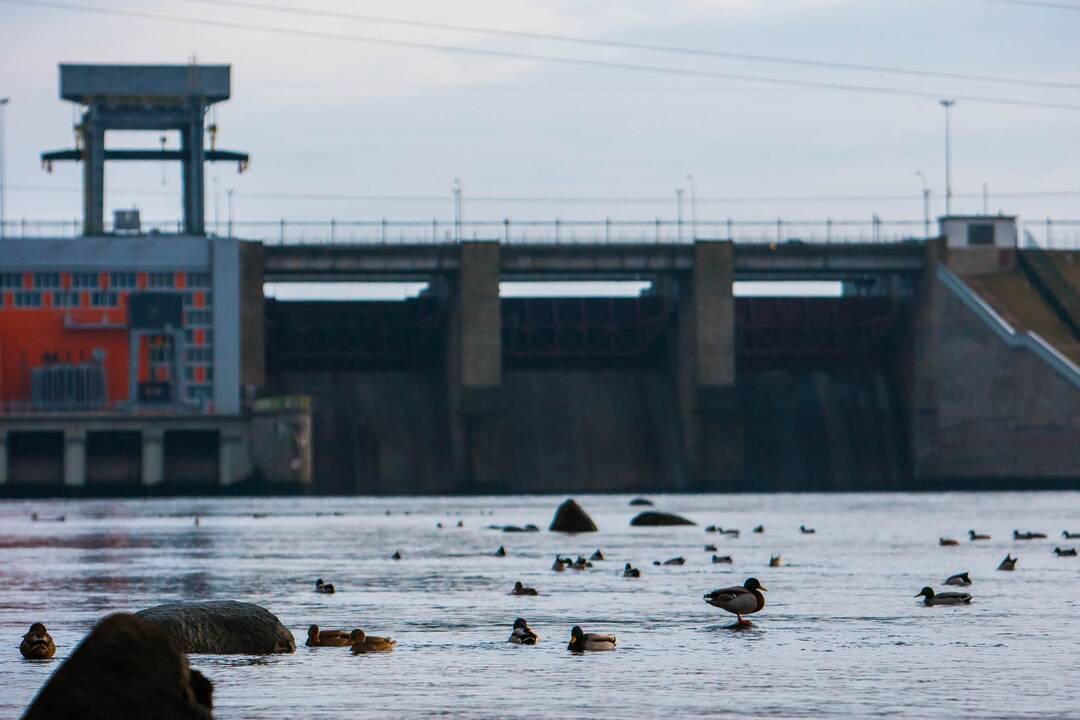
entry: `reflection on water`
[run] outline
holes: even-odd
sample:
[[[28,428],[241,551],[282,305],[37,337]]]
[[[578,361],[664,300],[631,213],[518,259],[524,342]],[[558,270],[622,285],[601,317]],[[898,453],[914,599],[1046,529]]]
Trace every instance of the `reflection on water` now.
[[[704,715],[857,716],[868,715],[1026,717],[1075,714],[1080,704],[1075,681],[1080,559],[1054,557],[1062,529],[1080,530],[1079,494],[655,496],[658,506],[696,519],[698,527],[630,528],[629,496],[578,497],[602,531],[582,536],[502,532],[487,525],[547,525],[560,497],[366,499],[324,498],[0,502],[0,648],[0,716],[16,716],[59,664],[22,662],[16,642],[32,621],[46,621],[63,658],[102,615],[178,600],[233,599],[257,602],[277,614],[302,642],[295,655],[260,658],[193,656],[192,663],[214,681],[217,718],[496,716],[529,717],[640,717]],[[767,605],[750,630],[731,632],[731,617],[705,604],[701,594],[752,575],[769,588]],[[325,628],[359,628],[399,640],[393,655],[353,656],[344,648],[303,648],[304,631],[312,621]],[[964,569],[974,578],[972,606],[924,608],[911,595]],[[572,625],[619,635],[618,651],[575,657],[565,650]],[[554,555],[589,555],[599,547],[607,558],[586,571],[551,572]],[[517,616],[526,617],[542,639],[534,648],[505,643]],[[971,526],[994,536],[990,541],[940,548],[938,537],[963,537]],[[1012,541],[1013,527],[1048,532],[1047,540]],[[538,598],[508,595],[515,579],[540,590]],[[1016,573],[994,571],[1007,551],[1021,557]],[[703,533],[706,524],[743,529],[739,538]],[[314,593],[316,576],[336,584],[335,596]],[[620,577],[624,561],[643,569],[639,580]],[[651,561],[682,555],[684,566],[653,567]],[[735,561],[714,566],[707,542]],[[67,516],[64,523],[31,522],[34,510],[42,517]],[[784,555],[784,567],[767,567],[772,554]],[[803,523],[818,529],[814,536],[798,532]],[[492,555],[503,544],[509,556]],[[749,533],[760,522],[766,533]]]

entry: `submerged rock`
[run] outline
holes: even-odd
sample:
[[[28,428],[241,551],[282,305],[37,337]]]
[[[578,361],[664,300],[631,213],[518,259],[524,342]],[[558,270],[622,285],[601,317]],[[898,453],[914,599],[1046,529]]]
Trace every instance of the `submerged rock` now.
[[[131,614],[115,614],[105,618],[93,629],[39,692],[24,716],[24,720],[54,720],[58,718],[138,718],[209,720],[211,716],[212,683],[197,671],[190,669],[187,659],[171,645],[169,635],[159,626]]]
[[[548,531],[573,533],[588,532],[595,532],[599,529],[583,508],[572,499],[566,499],[556,510]]]
[[[675,514],[656,511],[645,511],[634,517],[630,522],[630,526],[692,526],[697,524],[694,522]]]
[[[269,611],[254,604],[231,601],[169,603],[140,611],[136,615],[155,624],[166,632],[176,650],[183,653],[236,654],[258,655],[295,652],[296,646],[292,633]]]
[[[653,502],[647,499],[640,497],[632,499],[629,503],[630,506],[653,506]]]

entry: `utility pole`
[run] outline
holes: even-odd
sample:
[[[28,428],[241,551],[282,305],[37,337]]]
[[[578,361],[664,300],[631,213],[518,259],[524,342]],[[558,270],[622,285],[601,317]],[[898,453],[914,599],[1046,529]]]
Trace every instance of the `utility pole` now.
[[[952,99],[946,100],[939,100],[941,106],[945,109],[945,168],[946,190],[946,216],[951,215],[952,188],[951,182],[951,110],[956,101]]]
[[[462,221],[462,185],[459,178],[454,178],[452,191],[454,200],[454,214],[455,236],[455,241],[461,243]]]
[[[683,198],[684,188],[676,188],[675,192],[677,200],[677,238],[680,243],[683,238]]]
[[[4,238],[6,234],[6,196],[5,174],[6,156],[5,125],[6,107],[10,99],[7,97],[0,97],[0,239]]]
[[[226,191],[227,199],[227,232],[229,238],[233,237],[233,201],[234,189],[229,187]]]
[[[695,180],[692,174],[685,175],[689,185],[690,197],[691,215],[692,240],[696,241],[698,239],[697,222],[697,197]]]
[[[917,171],[916,174],[920,178],[922,186],[923,211],[924,221],[924,238],[929,240],[930,234],[930,198],[931,192],[924,174],[922,171]]]

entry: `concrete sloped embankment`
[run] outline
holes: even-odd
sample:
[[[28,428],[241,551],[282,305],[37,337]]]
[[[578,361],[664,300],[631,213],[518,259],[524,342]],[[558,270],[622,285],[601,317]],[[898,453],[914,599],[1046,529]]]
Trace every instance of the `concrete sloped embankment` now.
[[[233,601],[170,603],[139,611],[137,616],[152,623],[164,631],[177,651],[185,653],[264,655],[295,652],[296,644],[293,635],[271,612],[257,605]]]
[[[153,718],[157,720],[210,720],[213,684],[197,671],[190,669],[187,659],[171,645],[169,634],[155,624],[130,614],[116,614],[105,618],[90,633],[56,672],[38,694],[24,716],[24,720],[54,720],[65,718],[103,719],[108,718]]]

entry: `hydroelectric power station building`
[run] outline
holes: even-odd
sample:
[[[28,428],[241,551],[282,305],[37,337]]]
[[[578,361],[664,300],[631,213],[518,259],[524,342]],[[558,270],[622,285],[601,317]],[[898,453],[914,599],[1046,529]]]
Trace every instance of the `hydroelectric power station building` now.
[[[397,494],[1078,487],[1080,473],[1080,249],[1024,241],[1014,216],[942,217],[937,238],[919,221],[886,238],[876,218],[868,235],[844,236],[844,227],[825,220],[812,238],[778,221],[767,236],[738,236],[731,222],[523,223],[330,223],[321,237],[291,240],[285,221],[262,229],[258,242],[208,235],[204,223],[204,162],[248,163],[247,154],[217,149],[206,109],[231,95],[228,66],[60,66],[60,96],[83,107],[76,148],[44,153],[43,163],[80,162],[84,176],[82,233],[75,237],[30,236],[11,223],[0,241],[0,494],[202,492],[210,488],[311,488],[321,492]],[[106,162],[179,161],[183,169],[183,218],[174,228],[145,231],[135,211],[119,211],[106,223],[103,192]],[[379,282],[423,282],[427,290],[406,302],[284,302],[263,297],[264,283]],[[650,288],[637,297],[503,297],[501,281],[643,281]],[[741,297],[734,290],[736,281],[833,281],[844,287],[840,297]],[[179,150],[109,149],[105,133],[112,129],[180,132]]]

